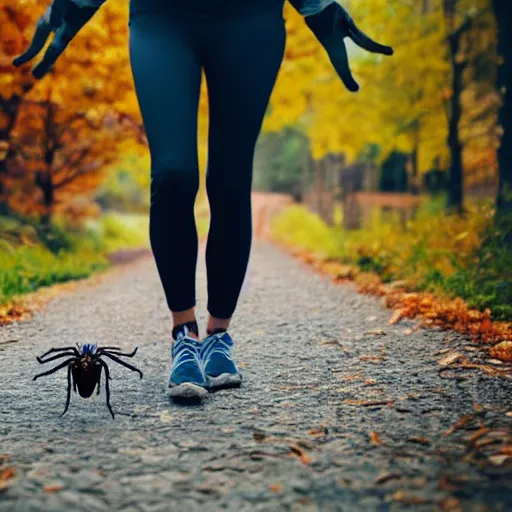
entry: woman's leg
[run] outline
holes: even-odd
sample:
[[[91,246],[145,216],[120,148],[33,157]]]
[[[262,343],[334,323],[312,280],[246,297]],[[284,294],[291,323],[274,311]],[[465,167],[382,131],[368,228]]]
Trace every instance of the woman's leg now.
[[[198,242],[194,214],[194,204],[199,184],[197,149],[197,116],[201,77],[201,65],[191,28],[175,19],[169,13],[139,12],[130,16],[130,57],[136,92],[148,139],[151,158],[150,240],[156,263],[169,307],[173,314],[174,326],[194,321],[195,287]]]
[[[251,214],[251,192],[254,151],[268,102],[283,58],[286,36],[285,25],[282,15],[282,3],[255,14],[234,16],[215,21],[208,30],[209,43],[205,52],[205,69],[210,105],[209,150],[206,183],[211,212],[211,221],[206,252],[208,291],[209,331],[219,328],[227,329],[231,317],[235,309],[248,265],[252,237]]]

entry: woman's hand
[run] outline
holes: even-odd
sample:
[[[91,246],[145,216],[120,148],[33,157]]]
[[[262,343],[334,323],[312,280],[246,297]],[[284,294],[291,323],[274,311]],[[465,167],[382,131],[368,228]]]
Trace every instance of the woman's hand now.
[[[13,64],[18,67],[35,57],[42,49],[52,32],[54,33],[53,39],[40,62],[35,65],[32,70],[33,76],[37,79],[42,78],[51,68],[55,62],[78,32],[89,20],[94,14],[98,10],[99,6],[95,7],[86,6],[80,7],[71,0],[54,0],[51,6],[48,7],[42,16],[38,20],[32,42],[27,50],[13,60]]]
[[[367,36],[358,28],[348,13],[342,6],[337,3],[332,3],[320,12],[316,14],[305,17],[306,22],[322,45],[326,50],[335,69],[349,91],[355,92],[359,90],[359,86],[353,77],[350,70],[344,38],[348,37],[356,44],[367,51],[389,55],[393,54],[393,48],[378,43]]]

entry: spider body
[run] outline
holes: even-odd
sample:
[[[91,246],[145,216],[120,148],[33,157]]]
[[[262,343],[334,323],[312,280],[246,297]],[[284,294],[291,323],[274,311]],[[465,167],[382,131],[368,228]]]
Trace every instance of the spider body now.
[[[48,371],[34,376],[33,380],[54,373],[64,367],[68,367],[68,381],[66,405],[61,417],[66,413],[69,407],[71,395],[71,384],[73,384],[73,390],[85,399],[93,395],[95,388],[100,394],[101,377],[102,371],[105,371],[106,404],[113,418],[115,417],[110,404],[110,395],[109,382],[110,378],[109,369],[105,361],[100,358],[104,356],[138,373],[142,379],[143,374],[139,369],[123,361],[120,357],[133,357],[137,351],[137,347],[130,353],[123,353],[119,347],[99,347],[95,344],[88,344],[78,345],[74,347],[52,348],[40,357],[35,358],[41,365],[54,360],[69,357],[65,361]]]
[[[75,382],[80,396],[84,398],[89,398],[94,392],[97,385],[99,395],[102,366],[95,358],[97,350],[97,345],[93,344],[85,344],[80,349],[80,360],[71,363],[71,370],[73,382]]]

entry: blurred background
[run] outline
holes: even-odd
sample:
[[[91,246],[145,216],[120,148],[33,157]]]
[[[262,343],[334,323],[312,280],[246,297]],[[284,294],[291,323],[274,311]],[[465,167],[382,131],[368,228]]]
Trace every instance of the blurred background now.
[[[489,311],[493,319],[512,320],[511,235],[512,172],[510,154],[512,128],[502,98],[503,86],[511,80],[501,63],[512,60],[509,30],[512,22],[509,0],[346,0],[342,2],[365,33],[396,50],[392,57],[370,55],[347,41],[353,72],[362,90],[349,94],[335,73],[325,53],[300,16],[286,4],[288,40],[286,54],[256,150],[254,182],[255,233],[325,261],[346,265],[348,276],[360,272],[376,274],[382,282],[398,282],[410,291],[429,291],[440,297],[464,299],[470,307]],[[0,13],[0,307],[7,307],[20,295],[54,283],[84,277],[109,266],[116,251],[148,247],[148,224],[150,159],[130,71],[128,49],[128,0],[109,0],[70,45],[48,76],[37,82],[30,73],[32,63],[16,70],[11,60],[29,46],[37,20],[49,3],[45,0],[2,0]],[[208,116],[207,90],[202,84],[199,149],[203,184],[207,157],[206,139]],[[208,230],[208,206],[204,185],[197,199],[197,223],[202,237]]]

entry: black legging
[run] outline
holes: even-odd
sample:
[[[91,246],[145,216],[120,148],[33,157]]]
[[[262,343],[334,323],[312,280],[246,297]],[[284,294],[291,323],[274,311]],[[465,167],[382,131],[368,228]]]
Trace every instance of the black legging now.
[[[211,217],[206,253],[208,288],[208,312],[217,318],[230,318],[234,312],[247,268],[252,240],[251,211],[251,191],[254,150],[268,102],[283,57],[286,35],[282,13],[284,0],[262,1],[257,11],[248,9],[213,15],[170,7],[157,10],[144,9],[130,13],[130,56],[136,92],[148,139],[151,159],[150,241],[169,307],[174,312],[188,310],[196,305],[195,287],[198,241],[194,215],[194,205],[199,185],[197,146],[197,119],[202,67],[205,72],[210,104],[208,161],[206,181]]]

